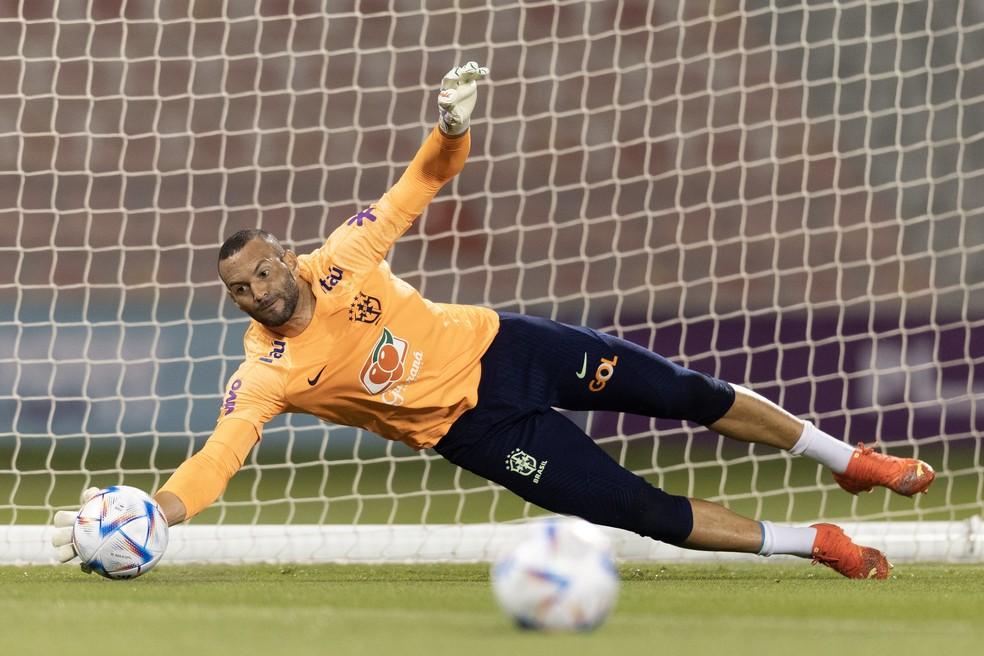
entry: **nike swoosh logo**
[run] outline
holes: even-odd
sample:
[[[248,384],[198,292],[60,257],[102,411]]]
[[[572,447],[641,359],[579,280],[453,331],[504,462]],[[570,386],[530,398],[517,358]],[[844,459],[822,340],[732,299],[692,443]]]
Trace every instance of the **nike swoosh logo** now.
[[[585,353],[580,372],[576,374],[579,379],[583,379],[586,373],[587,359],[587,354]]]
[[[317,375],[313,379],[308,377],[307,381],[310,386],[316,385],[320,377],[327,365],[325,365],[319,371]]]

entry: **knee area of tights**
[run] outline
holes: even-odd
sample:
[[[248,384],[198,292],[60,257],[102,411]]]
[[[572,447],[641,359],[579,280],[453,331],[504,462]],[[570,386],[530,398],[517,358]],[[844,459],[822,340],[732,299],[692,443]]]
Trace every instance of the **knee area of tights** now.
[[[658,488],[651,487],[641,490],[633,499],[634,515],[638,518],[639,524],[636,530],[639,534],[671,544],[680,545],[690,534],[693,527],[693,512],[689,501],[686,497],[669,494]]]
[[[679,405],[681,412],[681,418],[701,424],[706,426],[720,419],[730,408],[734,401],[734,390],[726,383],[715,378],[696,372],[690,372],[681,378]]]

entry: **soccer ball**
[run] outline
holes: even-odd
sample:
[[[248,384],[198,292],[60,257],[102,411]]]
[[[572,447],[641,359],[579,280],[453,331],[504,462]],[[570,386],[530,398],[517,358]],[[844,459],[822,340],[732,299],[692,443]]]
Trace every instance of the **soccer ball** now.
[[[591,630],[600,625],[612,610],[618,593],[619,580],[610,541],[600,528],[579,519],[562,519],[537,522],[527,537],[499,557],[493,565],[491,574],[493,591],[501,609],[522,628],[549,631]]]
[[[134,578],[153,568],[165,552],[168,542],[168,524],[160,508],[145,492],[133,487],[120,485],[103,489],[83,506],[74,523],[72,541],[84,567],[110,579]]]

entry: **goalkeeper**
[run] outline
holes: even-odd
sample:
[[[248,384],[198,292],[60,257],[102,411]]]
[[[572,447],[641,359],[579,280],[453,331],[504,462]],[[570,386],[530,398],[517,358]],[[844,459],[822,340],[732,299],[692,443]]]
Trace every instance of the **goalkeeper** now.
[[[834,524],[794,527],[750,520],[712,502],[671,495],[621,467],[557,409],[614,411],[695,422],[735,440],[765,444],[816,460],[832,470],[835,480],[851,494],[883,485],[907,497],[926,490],[935,474],[927,463],[882,455],[860,445],[855,449],[744,388],[681,367],[633,343],[586,328],[474,306],[432,303],[391,272],[384,256],[445,183],[462,170],[470,145],[469,118],[476,101],[477,84],[489,71],[470,62],[447,73],[438,100],[440,119],[401,178],[379,201],[341,223],[315,252],[297,256],[263,230],[245,230],[232,235],[220,249],[217,268],[233,302],[253,319],[244,336],[245,360],[227,383],[215,431],[201,450],[181,465],[155,495],[171,525],[194,516],[217,499],[261,437],[264,424],[279,413],[304,412],[336,424],[359,427],[418,449],[432,448],[453,463],[501,485],[540,507],[692,549],[795,555],[811,558],[851,578],[886,578],[891,566],[879,550],[856,545]],[[57,513],[55,541],[62,561],[75,556],[69,538],[74,512]]]

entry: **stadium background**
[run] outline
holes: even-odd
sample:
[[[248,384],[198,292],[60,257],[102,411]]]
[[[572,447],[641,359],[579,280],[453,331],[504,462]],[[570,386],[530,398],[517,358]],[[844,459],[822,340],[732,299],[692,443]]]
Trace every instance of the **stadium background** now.
[[[0,523],[44,523],[56,506],[71,506],[83,484],[125,482],[152,489],[208,436],[217,412],[221,386],[238,362],[244,320],[226,298],[215,272],[215,254],[224,237],[243,227],[263,227],[302,252],[391,185],[435,118],[435,88],[450,64],[472,58],[492,68],[477,110],[471,161],[393,252],[393,269],[433,300],[484,304],[610,329],[698,369],[747,384],[852,441],[880,439],[946,467],[936,496],[904,505],[877,494],[863,501],[838,497],[814,465],[775,458],[753,464],[753,450],[675,425],[644,421],[601,414],[576,417],[617,456],[672,490],[728,499],[736,510],[783,520],[823,516],[957,518],[981,512],[980,362],[984,356],[984,9],[972,2],[763,2],[667,3],[361,2],[357,12],[335,12],[332,3],[295,0],[286,16],[283,3],[0,2]],[[262,448],[205,522],[363,522],[509,519],[530,510],[481,482],[372,436],[294,416],[270,424]]]

